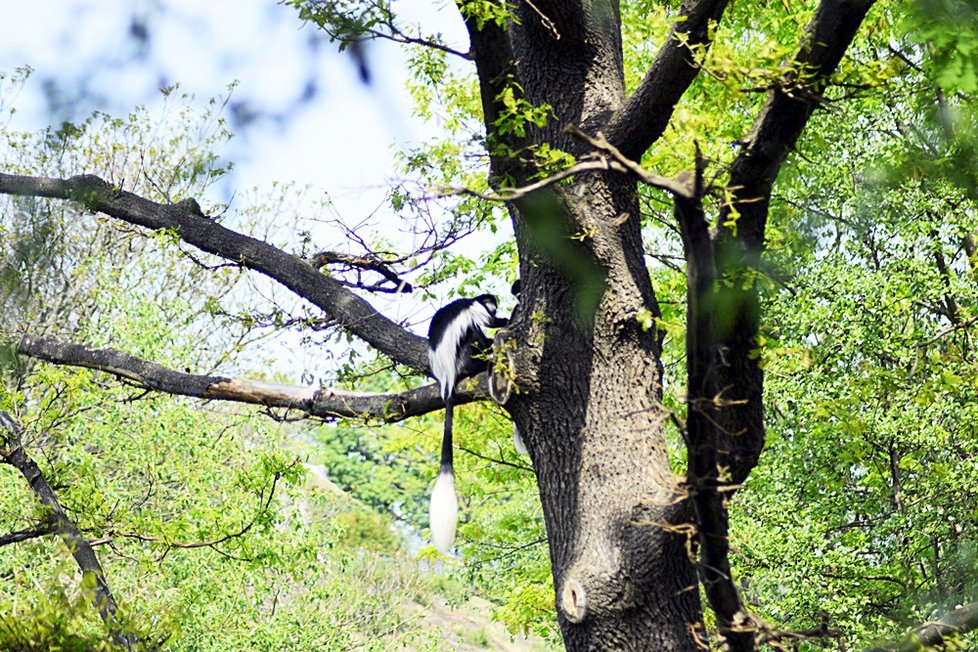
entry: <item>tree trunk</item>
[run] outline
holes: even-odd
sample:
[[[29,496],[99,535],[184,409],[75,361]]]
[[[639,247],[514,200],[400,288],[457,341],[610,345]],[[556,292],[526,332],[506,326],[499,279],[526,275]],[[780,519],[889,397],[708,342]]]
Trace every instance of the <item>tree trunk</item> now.
[[[521,344],[517,373],[521,385],[510,406],[533,458],[548,532],[559,619],[568,650],[696,650],[693,631],[701,616],[692,548],[695,535],[692,512],[669,465],[663,431],[667,415],[661,404],[660,340],[655,330],[643,331],[638,319],[639,310],[657,310],[649,278],[639,256],[640,237],[633,185],[592,174],[576,182],[568,196],[592,197],[569,207],[576,218],[603,225],[585,245],[565,251],[563,257],[599,275],[601,292],[594,302],[592,284],[571,279],[530,254],[536,264],[526,266],[520,307],[513,328]],[[531,214],[532,207],[524,207],[523,219],[552,227],[555,220]],[[634,218],[619,219],[624,211]],[[531,235],[528,243],[542,239]]]
[[[522,294],[511,330],[520,347],[516,357],[518,391],[507,404],[530,451],[536,473],[548,533],[559,620],[567,650],[694,650],[701,614],[693,552],[692,511],[669,464],[664,436],[665,411],[662,405],[661,337],[655,330],[643,330],[638,318],[641,311],[659,312],[644,261],[636,183],[617,173],[579,174],[568,186],[535,193],[516,202],[512,213],[521,262]],[[546,125],[523,138],[507,137],[509,152],[544,143],[578,154],[585,153],[564,131],[564,126],[598,126],[624,107],[625,98],[618,8],[614,2],[574,3],[538,2],[515,5],[520,18],[502,30],[468,25],[480,78],[490,146],[502,137],[492,129],[502,111],[496,103],[500,89],[491,82],[512,74],[529,103],[550,105],[554,114]],[[534,172],[503,156],[493,156],[493,178],[523,182]]]
[[[568,650],[697,650],[702,644],[697,635],[701,614],[695,560],[696,545],[704,546],[703,577],[720,632],[732,650],[755,650],[753,621],[744,612],[728,569],[726,509],[719,491],[719,466],[730,472],[722,481],[743,482],[763,447],[762,372],[755,355],[760,303],[753,283],[735,286],[732,306],[720,324],[709,299],[717,278],[749,278],[761,253],[771,187],[782,162],[795,143],[873,0],[823,0],[801,41],[794,65],[768,95],[745,147],[731,167],[729,191],[739,213],[736,231],[729,228],[729,201],[722,206],[719,225],[711,234],[701,203],[703,161],[696,160],[696,183],[677,209],[691,265],[689,387],[689,413],[690,481],[681,487],[669,466],[663,431],[667,415],[661,403],[661,341],[657,332],[640,328],[640,313],[660,314],[643,257],[639,208],[634,183],[611,171],[580,173],[568,184],[517,197],[511,206],[521,265],[522,296],[511,330],[519,347],[515,359],[517,391],[507,404],[532,455],[548,530],[559,620]],[[473,20],[471,3],[461,0],[480,83],[493,185],[526,184],[540,172],[532,164],[534,146],[545,144],[577,155],[588,154],[563,129],[569,125],[607,134],[606,142],[636,159],[661,135],[675,106],[698,71],[691,52],[698,46],[709,47],[710,25],[722,17],[726,0],[688,0],[637,91],[625,98],[619,6],[614,0],[579,2],[548,0],[513,4],[517,19],[505,23]],[[523,132],[507,124],[514,104],[503,96],[550,108],[548,124]],[[796,90],[804,72],[804,94]]]

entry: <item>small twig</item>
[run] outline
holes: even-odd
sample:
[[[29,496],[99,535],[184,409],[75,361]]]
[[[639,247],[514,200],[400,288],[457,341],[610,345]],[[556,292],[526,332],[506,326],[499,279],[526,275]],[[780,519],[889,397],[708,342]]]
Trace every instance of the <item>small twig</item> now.
[[[532,468],[524,465],[486,456],[468,448],[459,446],[459,449],[476,457],[485,461],[507,466],[526,471],[533,472]]]
[[[946,336],[958,330],[965,329],[978,321],[978,315],[967,320],[951,326],[939,332],[929,339],[916,344],[916,348],[921,348],[932,344]]]
[[[538,181],[521,187],[500,189],[497,193],[483,193],[469,188],[448,186],[434,197],[445,197],[455,195],[465,195],[474,196],[488,201],[505,202],[518,200],[534,192],[555,184],[565,179],[584,172],[610,170],[624,173],[628,171],[621,166],[604,158],[597,159],[581,162]]]
[[[561,36],[553,20],[552,20],[547,16],[530,0],[524,0],[526,3],[540,18],[542,26],[553,36],[554,40],[560,40]]]
[[[391,21],[386,23],[392,33],[388,34],[372,29],[368,30],[369,33],[379,38],[390,40],[394,42],[406,44],[419,45],[437,50],[453,55],[457,56],[470,62],[473,58],[470,52],[463,52],[433,40],[407,35]]]
[[[506,552],[484,560],[474,560],[469,562],[472,566],[477,567],[489,564],[493,564],[501,560],[514,555],[525,549],[531,548],[546,542],[547,538],[541,538],[516,546],[507,546],[485,542],[479,542],[477,546],[501,549],[505,549]]]
[[[677,178],[669,178],[649,172],[638,163],[628,158],[617,148],[606,140],[600,131],[593,138],[572,124],[565,128],[565,132],[581,141],[586,143],[598,151],[606,153],[623,169],[648,185],[666,190],[674,195],[687,199],[694,199],[696,190]],[[699,169],[700,160],[698,156],[697,161],[697,169]]]
[[[259,494],[259,507],[249,522],[236,531],[225,534],[212,540],[193,542],[183,542],[167,541],[163,538],[138,533],[116,532],[111,532],[106,536],[92,542],[91,545],[102,545],[110,543],[115,539],[129,539],[146,543],[163,543],[165,547],[163,553],[156,558],[157,562],[162,561],[173,549],[187,549],[210,548],[221,555],[238,560],[251,561],[230,554],[217,547],[221,544],[236,538],[241,538],[251,530],[257,522],[261,513],[268,510],[274,497],[276,486],[284,472],[296,466],[300,461],[297,457],[286,467],[274,472],[266,495],[266,489],[262,488]]]

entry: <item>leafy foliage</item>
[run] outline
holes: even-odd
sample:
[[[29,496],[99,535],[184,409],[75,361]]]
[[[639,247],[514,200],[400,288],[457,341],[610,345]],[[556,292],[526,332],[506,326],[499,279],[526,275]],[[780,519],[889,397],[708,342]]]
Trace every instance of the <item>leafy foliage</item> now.
[[[736,571],[751,609],[776,625],[805,630],[826,622],[839,638],[799,642],[799,650],[860,646],[971,600],[978,585],[978,456],[974,324],[978,322],[975,94],[978,90],[978,9],[972,0],[921,0],[910,7],[882,1],[867,36],[835,77],[805,138],[778,181],[767,233],[766,266],[740,281],[764,289],[766,326],[755,353],[765,366],[769,439],[761,464],[731,502]],[[246,413],[132,393],[94,373],[16,364],[4,354],[0,405],[28,423],[29,446],[82,532],[96,542],[132,630],[173,650],[383,649],[397,644],[437,650],[440,633],[415,623],[415,610],[439,592],[454,606],[474,594],[492,599],[495,617],[512,631],[556,640],[552,584],[538,497],[528,462],[512,453],[510,424],[490,405],[467,406],[456,417],[461,501],[460,558],[447,561],[420,547],[440,431],[439,414],[391,427],[339,422],[303,430]],[[18,198],[5,201],[0,226],[0,322],[6,334],[25,326],[74,336],[96,346],[113,346],[177,368],[206,366],[220,360],[248,367],[237,353],[259,325],[281,330],[292,321],[279,305],[270,313],[236,307],[237,269],[207,270],[182,252],[172,233],[139,238],[100,220],[92,230],[79,226],[77,209]],[[486,156],[503,146],[486,139],[473,67],[438,36],[404,30],[390,3],[287,1],[346,49],[379,37],[408,46],[416,115],[440,125],[440,136],[398,154],[407,180],[390,193],[390,207],[415,236],[435,239],[413,280],[431,296],[449,279],[459,295],[514,279],[516,245],[497,236],[507,212],[459,189],[487,193]],[[34,136],[3,132],[6,170],[59,175],[97,169],[114,184],[164,202],[199,195],[229,169],[214,151],[230,136],[220,112],[227,98],[211,100],[198,115],[193,100],[171,87],[163,117],[138,109],[121,120],[102,114]],[[702,72],[678,106],[663,139],[641,162],[666,176],[689,168],[697,150],[706,157],[710,187],[720,187],[767,90],[780,82],[815,2],[736,4],[709,49],[694,52]],[[78,586],[62,545],[50,536],[0,548],[0,644],[8,649],[107,647],[86,586]],[[665,405],[681,420],[685,401],[685,263],[670,204],[657,191],[641,190],[643,234],[661,314],[639,313],[640,326],[664,333]],[[621,2],[627,86],[636,88],[675,16],[670,2]],[[551,106],[530,103],[513,80],[501,93],[497,133],[523,135],[554,120]],[[28,529],[46,516],[11,469],[3,468],[0,513],[9,530]],[[396,372],[379,371],[354,348],[338,376],[359,391],[413,386]],[[462,14],[481,26],[515,20],[506,3],[463,2]],[[574,163],[569,153],[539,146],[526,152],[544,176]],[[489,247],[477,254],[441,250],[472,233],[488,238]],[[279,237],[305,254],[312,237],[287,233]],[[671,457],[677,474],[685,464],[678,430]],[[202,337],[231,322],[238,328],[226,338]],[[383,232],[370,243],[395,250]],[[714,192],[706,199],[718,206],[729,199]],[[309,454],[311,473],[297,459]]]
[[[836,156],[792,170],[779,199],[771,256],[781,280],[768,295],[768,338],[763,342],[770,421],[768,450],[735,504],[738,559],[748,596],[756,609],[775,622],[789,622],[799,629],[815,627],[824,618],[848,640],[890,638],[916,622],[934,619],[973,596],[978,570],[974,557],[975,441],[970,426],[978,370],[973,357],[970,331],[976,309],[975,272],[968,250],[976,229],[974,195],[940,152],[958,151],[952,133],[943,131],[933,108],[943,101],[938,85],[916,65],[904,69],[888,92],[839,107],[844,116],[827,115],[819,122],[811,152],[832,146]],[[969,98],[963,96],[947,110],[968,112]],[[809,647],[834,649],[834,641]],[[896,58],[912,60],[908,52],[896,52]]]

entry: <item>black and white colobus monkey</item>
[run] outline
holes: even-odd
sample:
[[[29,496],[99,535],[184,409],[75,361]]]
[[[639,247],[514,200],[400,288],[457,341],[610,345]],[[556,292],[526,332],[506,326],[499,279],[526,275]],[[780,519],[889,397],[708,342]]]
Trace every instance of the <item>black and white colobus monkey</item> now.
[[[434,314],[429,327],[429,362],[432,373],[439,385],[446,409],[439,472],[432,492],[429,513],[432,542],[440,551],[447,552],[454,542],[457,519],[457,500],[454,481],[452,433],[454,391],[457,380],[474,375],[486,369],[488,365],[485,356],[491,351],[491,342],[483,332],[483,328],[498,328],[506,325],[508,320],[496,317],[497,301],[492,294],[484,294],[472,299],[458,299],[442,307]]]

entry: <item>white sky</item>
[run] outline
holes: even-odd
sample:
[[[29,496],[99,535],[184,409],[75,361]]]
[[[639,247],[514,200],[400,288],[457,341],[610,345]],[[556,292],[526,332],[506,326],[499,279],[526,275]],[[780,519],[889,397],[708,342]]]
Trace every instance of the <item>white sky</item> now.
[[[0,32],[0,71],[27,64],[35,69],[34,80],[17,100],[18,114],[14,127],[38,128],[62,119],[82,118],[96,109],[123,116],[136,104],[155,105],[159,100],[158,87],[175,82],[202,101],[222,93],[227,82],[240,81],[233,99],[263,111],[284,111],[298,101],[308,81],[320,91],[313,101],[288,114],[288,121],[280,125],[266,121],[239,132],[227,156],[239,166],[234,181],[241,188],[283,179],[325,186],[332,195],[346,195],[351,189],[381,185],[391,174],[391,143],[421,141],[426,130],[410,117],[403,62],[398,48],[383,44],[370,48],[372,85],[362,85],[350,56],[340,55],[314,26],[302,26],[296,11],[269,0],[53,0],[29,2],[5,1]],[[39,80],[51,78],[63,90],[74,115],[51,115]],[[130,32],[133,15],[149,15],[149,46],[140,58]],[[444,22],[446,29],[458,31],[462,25],[455,14],[427,10],[425,22]],[[322,46],[312,54],[306,44],[316,38]],[[89,92],[85,96],[71,92],[80,86]]]

